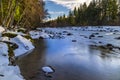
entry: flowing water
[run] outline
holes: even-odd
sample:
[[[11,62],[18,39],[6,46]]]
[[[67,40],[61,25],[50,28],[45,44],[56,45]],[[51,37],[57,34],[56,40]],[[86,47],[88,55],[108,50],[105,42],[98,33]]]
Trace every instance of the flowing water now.
[[[37,40],[35,41],[36,49],[31,53],[25,56],[20,58],[17,63],[18,63],[19,66],[22,74],[25,78],[27,80],[120,80],[120,58],[118,57],[105,55],[103,54],[108,54],[108,52],[101,49],[92,48],[92,47],[85,44],[81,42],[81,43],[76,41],[74,42],[68,39],[47,39],[45,40]],[[55,72],[50,75],[53,76],[49,78],[49,77],[44,76],[44,74],[41,69],[43,66],[47,66],[48,65],[52,66],[55,70]]]

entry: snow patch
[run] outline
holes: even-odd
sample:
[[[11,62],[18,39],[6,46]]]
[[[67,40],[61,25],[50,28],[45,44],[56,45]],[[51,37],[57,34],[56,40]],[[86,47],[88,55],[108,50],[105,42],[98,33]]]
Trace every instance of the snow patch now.
[[[0,55],[8,55],[8,47],[6,43],[0,42]]]

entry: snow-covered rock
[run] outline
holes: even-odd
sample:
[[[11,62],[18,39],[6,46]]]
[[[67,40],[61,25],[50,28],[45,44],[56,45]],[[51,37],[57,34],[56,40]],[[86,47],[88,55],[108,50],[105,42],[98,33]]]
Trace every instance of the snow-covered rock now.
[[[29,40],[25,38],[20,35],[16,36],[15,38],[11,38],[11,40],[10,41],[15,43],[20,47],[18,49],[14,50],[15,56],[19,56],[35,48],[30,40]]]
[[[47,39],[45,38],[49,38],[49,34],[45,33],[46,32],[36,31],[30,31],[29,34],[31,35],[32,39],[39,39],[41,37]]]
[[[40,36],[38,31],[30,31],[29,34],[31,35],[32,39],[39,39]]]
[[[3,41],[9,41],[9,37],[1,37],[0,40]]]
[[[48,74],[49,73],[53,73],[54,71],[51,67],[47,66],[43,67],[42,66],[42,70],[46,73]]]
[[[49,38],[49,35],[47,33],[41,32],[40,35],[40,37],[45,38]]]

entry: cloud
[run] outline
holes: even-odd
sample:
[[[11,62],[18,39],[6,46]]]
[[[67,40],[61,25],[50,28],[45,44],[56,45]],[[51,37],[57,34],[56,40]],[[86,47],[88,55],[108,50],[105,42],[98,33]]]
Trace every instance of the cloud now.
[[[43,0],[46,1],[50,1],[55,2],[55,3],[63,6],[67,8],[72,10],[76,7],[79,7],[81,3],[82,5],[85,1],[88,5],[89,4],[91,0]]]
[[[65,12],[61,11],[58,12],[57,10],[57,12],[53,11],[49,11],[50,14],[59,14],[57,15],[61,14],[65,14]]]

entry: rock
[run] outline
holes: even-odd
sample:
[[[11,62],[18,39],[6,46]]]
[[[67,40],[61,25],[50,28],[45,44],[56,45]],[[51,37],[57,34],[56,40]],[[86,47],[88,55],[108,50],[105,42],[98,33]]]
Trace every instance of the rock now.
[[[1,77],[4,77],[4,75],[0,74]]]
[[[101,38],[104,36],[97,36]]]
[[[114,30],[114,32],[119,32],[119,30]]]
[[[95,37],[94,33],[93,35],[92,33],[89,37],[90,40],[92,37]]]
[[[98,35],[100,33],[93,33],[94,35]]]
[[[100,44],[103,42],[99,41]]]
[[[86,36],[84,36],[84,38],[89,38]]]
[[[63,33],[69,33],[67,31],[63,31]]]
[[[46,67],[42,67],[42,71],[46,73],[47,74],[55,72],[53,68],[50,66],[44,66]]]
[[[111,44],[107,44],[106,46],[109,50],[113,50],[114,46]]]
[[[77,40],[72,40],[72,42],[77,42]]]
[[[120,40],[120,37],[118,37],[114,39]]]
[[[74,35],[71,33],[66,34],[69,36]]]
[[[109,47],[114,46],[112,44],[108,44],[105,46]]]
[[[39,39],[44,39],[44,38],[40,36]]]
[[[2,56],[8,56],[6,54],[2,54]]]

